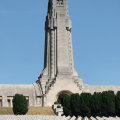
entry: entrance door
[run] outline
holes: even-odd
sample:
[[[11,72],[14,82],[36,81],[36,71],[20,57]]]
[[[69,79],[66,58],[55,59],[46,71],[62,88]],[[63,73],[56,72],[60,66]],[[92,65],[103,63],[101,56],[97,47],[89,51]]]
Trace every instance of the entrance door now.
[[[63,99],[64,95],[69,95],[69,96],[73,93],[71,91],[67,90],[64,90],[60,91],[57,95],[57,100],[59,103],[60,104],[63,106]]]
[[[63,106],[63,96],[66,94],[60,94],[57,100],[59,103],[60,104]]]

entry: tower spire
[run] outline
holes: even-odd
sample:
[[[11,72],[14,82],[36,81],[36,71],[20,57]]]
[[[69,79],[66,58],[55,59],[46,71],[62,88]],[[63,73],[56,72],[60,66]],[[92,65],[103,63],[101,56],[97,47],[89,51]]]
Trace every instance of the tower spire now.
[[[44,64],[44,68],[37,81],[41,86],[44,95],[52,84],[55,82],[56,78],[60,78],[60,79],[64,78],[76,79],[80,79],[80,78],[74,67],[73,55],[72,42],[71,30],[72,28],[70,17],[68,11],[68,5],[67,0],[49,0],[48,5],[48,10],[46,18],[45,27],[45,45]],[[81,83],[82,85],[82,81],[81,79]]]

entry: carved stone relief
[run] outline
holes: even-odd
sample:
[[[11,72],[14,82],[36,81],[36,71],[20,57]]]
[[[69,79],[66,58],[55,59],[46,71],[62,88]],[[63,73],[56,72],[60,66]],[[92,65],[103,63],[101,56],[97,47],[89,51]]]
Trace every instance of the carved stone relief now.
[[[38,96],[37,97],[37,105],[40,106],[42,105],[42,97]]]

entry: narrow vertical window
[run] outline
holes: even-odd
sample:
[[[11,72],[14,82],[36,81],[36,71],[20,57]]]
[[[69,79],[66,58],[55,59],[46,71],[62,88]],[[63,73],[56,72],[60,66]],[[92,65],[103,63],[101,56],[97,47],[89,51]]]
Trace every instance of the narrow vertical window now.
[[[63,0],[57,0],[57,5],[63,5]]]
[[[57,5],[59,5],[59,0],[57,0]]]
[[[60,5],[63,5],[63,0],[60,0]]]

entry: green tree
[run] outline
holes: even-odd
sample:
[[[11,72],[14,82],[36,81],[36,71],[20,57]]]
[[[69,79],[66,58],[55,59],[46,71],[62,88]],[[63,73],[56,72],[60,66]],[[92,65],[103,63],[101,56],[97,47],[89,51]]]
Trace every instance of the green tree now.
[[[74,94],[71,95],[70,104],[72,112],[72,116],[73,115],[77,117],[80,113],[80,97],[78,93]]]
[[[91,93],[85,93],[84,96],[84,101],[87,107],[90,108],[91,100]]]
[[[72,116],[72,114],[70,104],[70,96],[66,95],[64,95],[63,98],[63,111],[65,116]]]
[[[90,100],[90,98],[88,97],[89,95],[85,93],[81,93],[81,95],[80,95],[80,116],[85,117],[86,115],[87,117],[91,117],[91,112],[89,106],[86,105],[89,105],[89,102],[86,102],[86,100],[85,100],[86,98],[85,98],[87,96],[88,100]],[[87,95],[88,95],[88,96]]]
[[[119,118],[120,116],[120,91],[117,91],[117,93],[115,97],[115,102],[116,110],[116,114]]]
[[[109,99],[109,95],[108,91],[103,91],[102,94],[101,107],[101,116],[104,116],[109,117],[108,112],[108,107]]]
[[[28,108],[29,109],[27,105],[27,101],[25,97],[26,96],[24,96],[21,94],[15,94],[15,96],[13,98],[13,111],[15,115],[24,115],[28,112]]]
[[[109,101],[108,106],[108,116],[110,116],[114,117],[116,114],[115,101],[115,96],[114,91],[108,91],[109,96],[109,100],[108,103]]]
[[[91,98],[91,115],[95,117],[97,116],[101,116],[101,100],[102,94],[101,93],[97,93],[95,91]]]

